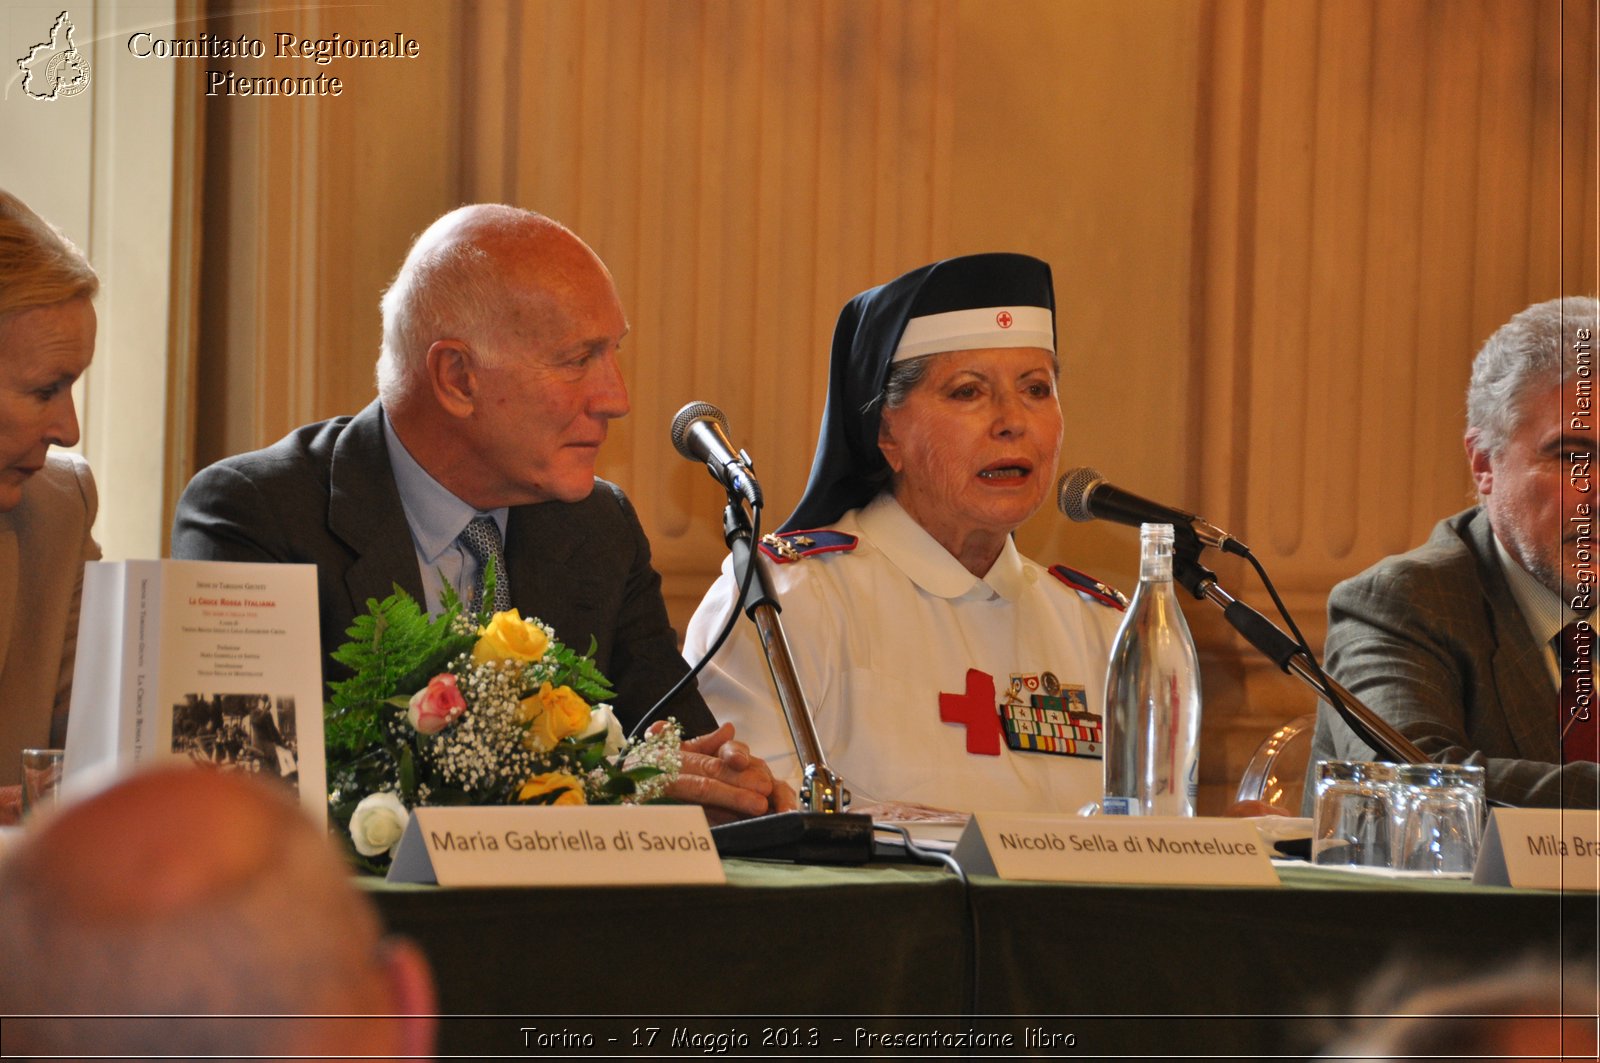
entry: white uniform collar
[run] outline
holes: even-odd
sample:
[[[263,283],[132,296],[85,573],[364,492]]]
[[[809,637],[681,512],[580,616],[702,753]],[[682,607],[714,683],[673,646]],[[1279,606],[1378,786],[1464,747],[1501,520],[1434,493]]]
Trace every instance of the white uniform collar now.
[[[1007,536],[1002,551],[986,576],[980,579],[970,572],[902,508],[888,492],[881,494],[857,513],[857,521],[866,538],[912,581],[924,591],[942,598],[955,599],[970,595],[985,599],[998,595],[1009,601],[1018,601],[1029,584],[1024,561],[1011,536]]]

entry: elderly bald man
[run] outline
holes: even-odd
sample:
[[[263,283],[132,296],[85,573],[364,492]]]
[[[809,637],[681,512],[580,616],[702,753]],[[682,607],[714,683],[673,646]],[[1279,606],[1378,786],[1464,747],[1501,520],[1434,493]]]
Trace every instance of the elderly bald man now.
[[[294,1056],[355,1054],[381,1058],[426,1055],[432,1051],[434,997],[426,963],[411,944],[383,937],[371,904],[351,887],[342,859],[282,789],[246,777],[197,768],[165,768],[141,774],[84,802],[68,806],[0,858],[0,1013],[6,1014],[5,1051],[30,1055]],[[156,1016],[160,1018],[66,1018],[73,1015]]]
[[[685,672],[642,528],[622,489],[595,476],[596,461],[611,421],[630,411],[619,358],[629,327],[610,274],[598,256],[572,232],[549,218],[510,206],[479,204],[446,213],[419,236],[382,301],[383,340],[378,369],[379,399],[358,414],[306,426],[264,450],[224,460],[197,474],[180,500],[171,542],[175,558],[317,564],[325,680],[341,679],[345,669],[327,659],[368,598],[384,598],[396,583],[438,613],[445,584],[472,602],[489,556],[506,576],[497,608],[516,607],[551,624],[564,642],[581,647],[594,637],[596,663],[615,685],[618,717],[631,729]],[[704,805],[713,821],[795,807],[793,793],[713,716],[692,684],[667,706],[691,739],[672,796]]]

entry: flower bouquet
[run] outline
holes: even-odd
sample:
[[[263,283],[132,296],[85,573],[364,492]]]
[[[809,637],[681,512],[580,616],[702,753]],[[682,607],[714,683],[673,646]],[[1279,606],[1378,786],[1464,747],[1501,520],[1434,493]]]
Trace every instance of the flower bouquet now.
[[[641,803],[660,799],[680,768],[680,733],[675,722],[630,745],[606,700],[614,692],[592,661],[594,642],[584,655],[558,642],[551,627],[513,611],[467,615],[457,595],[446,586],[443,614],[434,620],[401,588],[384,601],[368,600],[369,614],[357,617],[333,658],[354,670],[351,678],[331,684],[325,717],[330,809],[334,823],[347,833],[360,866],[377,873],[385,871],[413,808],[430,805],[581,804]],[[483,599],[492,602],[494,575],[491,566]]]

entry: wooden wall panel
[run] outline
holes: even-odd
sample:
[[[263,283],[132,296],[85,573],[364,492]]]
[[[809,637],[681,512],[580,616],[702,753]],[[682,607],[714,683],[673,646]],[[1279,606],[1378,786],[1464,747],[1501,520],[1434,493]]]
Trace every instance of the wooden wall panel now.
[[[460,14],[422,0],[407,0],[375,8],[309,4],[286,13],[215,0],[207,5],[206,28],[215,35],[260,37],[268,50],[263,60],[213,60],[206,65],[247,76],[338,75],[345,84],[339,97],[206,97],[201,103],[205,128],[194,465],[263,445],[302,423],[359,409],[375,395],[373,371],[380,337],[377,301],[415,233],[458,202],[459,96],[455,90],[462,51]],[[419,59],[389,62],[366,60],[317,66],[273,57],[273,34],[283,29],[305,37],[381,38],[400,30],[422,43]]]
[[[1597,51],[1600,47],[1600,4],[1594,0],[1562,0],[1562,15],[1554,39],[1540,55],[1558,50],[1560,58],[1554,85],[1561,98],[1560,126],[1561,135],[1560,223],[1563,230],[1582,234],[1579,238],[1564,240],[1560,277],[1555,281],[1564,291],[1593,293],[1600,289],[1600,249],[1595,234],[1600,231],[1600,186],[1597,182],[1596,158],[1600,156],[1600,90],[1597,86]],[[1550,224],[1545,218],[1540,227]]]
[[[670,418],[686,401],[711,401],[726,411],[736,439],[755,455],[776,521],[786,514],[804,484],[821,409],[833,315],[849,294],[929,258],[940,239],[950,153],[949,2],[917,4],[836,0],[812,4],[726,0],[668,4],[630,0],[572,0],[506,10],[502,28],[516,37],[517,64],[479,66],[467,95],[525,117],[511,160],[492,138],[470,144],[466,199],[503,199],[546,212],[574,227],[612,266],[632,328],[624,365],[634,413],[614,427],[601,472],[626,484],[649,528],[674,615],[683,622],[714,575],[722,555],[719,491],[700,469],[682,460],[668,445]]]
[[[997,21],[992,4],[963,2],[958,27],[951,236],[941,255],[1005,249],[1034,254],[1053,264],[1064,420],[1062,469],[1086,465],[1152,497],[1181,498],[1204,455],[1194,440],[1225,428],[1228,416],[1199,409],[1195,361],[1186,350],[1195,321],[1189,282],[1194,229],[1197,32],[1203,7],[1176,0],[1071,3],[1031,0],[1005,5],[1008,18]],[[1074,565],[1130,588],[1137,572],[1137,531],[1094,524],[1070,525],[1051,506],[1027,524],[1018,539],[1031,556]]]
[[[797,500],[810,464],[834,316],[849,295],[936,257],[1002,248],[1040,254],[1056,267],[1066,423],[1063,465],[1094,464],[1119,483],[1203,513],[1256,548],[1314,643],[1321,643],[1325,597],[1334,582],[1421,540],[1435,521],[1471,501],[1460,443],[1467,366],[1486,334],[1529,301],[1596,287],[1596,0],[866,0],[488,0],[456,7],[411,0],[374,9],[311,3],[290,20],[348,36],[404,29],[425,42],[423,62],[361,73],[358,94],[304,108],[208,101],[196,449],[200,461],[268,442],[299,421],[357,409],[371,397],[379,295],[415,231],[458,202],[502,199],[570,223],[612,266],[633,328],[625,359],[634,413],[616,425],[601,471],[627,486],[652,537],[675,619],[684,622],[721,561],[718,488],[667,446],[669,419],[689,399],[717,402],[757,461],[776,521]],[[1244,650],[1210,608],[1190,608],[1206,671],[1205,803],[1214,809],[1257,737],[1311,700]],[[1138,549],[1132,529],[1066,523],[1049,510],[1021,530],[1024,549],[1132,586]],[[290,16],[256,13],[213,2],[214,32],[268,32]],[[1216,565],[1226,587],[1260,607],[1266,598],[1232,559]]]
[[[1199,46],[1223,115],[1240,105],[1257,136],[1200,148],[1216,189],[1243,175],[1245,209],[1221,196],[1198,207],[1211,218],[1193,282],[1218,291],[1210,305],[1239,307],[1246,328],[1230,328],[1215,314],[1200,335],[1205,386],[1247,421],[1247,442],[1226,482],[1201,482],[1194,506],[1253,544],[1315,645],[1326,627],[1322,607],[1331,584],[1423,539],[1435,521],[1471,502],[1460,440],[1469,363],[1486,335],[1523,305],[1568,291],[1593,291],[1595,237],[1592,212],[1594,121],[1593,6],[1537,0],[1396,3],[1329,0],[1316,4],[1224,3]],[[1213,618],[1200,616],[1197,626],[1207,669],[1206,780],[1214,808],[1254,743],[1275,721],[1311,707],[1311,698],[1259,661]],[[1218,566],[1227,587],[1261,605],[1266,600],[1236,566]],[[1231,70],[1260,38],[1260,77],[1232,82]],[[1247,252],[1239,253],[1224,237],[1229,225]]]

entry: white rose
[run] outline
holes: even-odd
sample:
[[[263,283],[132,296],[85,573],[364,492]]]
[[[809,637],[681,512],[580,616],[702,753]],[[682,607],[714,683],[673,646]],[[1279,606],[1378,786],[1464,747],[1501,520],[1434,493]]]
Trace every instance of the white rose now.
[[[369,857],[387,853],[398,843],[409,820],[409,813],[396,794],[388,792],[370,794],[358,804],[350,820],[350,833],[357,852]]]
[[[625,734],[610,705],[602,703],[592,707],[589,724],[579,737],[588,738],[604,733],[606,735],[604,749],[606,756],[613,756],[622,751],[626,744]]]

